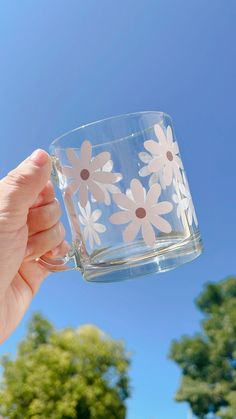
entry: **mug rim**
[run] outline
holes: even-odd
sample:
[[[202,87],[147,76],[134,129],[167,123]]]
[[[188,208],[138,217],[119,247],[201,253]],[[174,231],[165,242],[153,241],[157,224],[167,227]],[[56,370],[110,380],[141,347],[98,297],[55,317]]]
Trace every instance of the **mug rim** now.
[[[133,116],[143,115],[150,114],[154,114],[159,115],[162,119],[165,117],[171,119],[170,115],[164,112],[160,111],[140,111],[136,112],[133,112],[116,115],[105,118],[98,120],[82,125],[79,126],[64,133],[57,137],[51,142],[49,147],[56,147],[57,143],[58,142],[63,138],[75,132],[88,127],[98,124],[106,122],[110,120],[116,120]]]

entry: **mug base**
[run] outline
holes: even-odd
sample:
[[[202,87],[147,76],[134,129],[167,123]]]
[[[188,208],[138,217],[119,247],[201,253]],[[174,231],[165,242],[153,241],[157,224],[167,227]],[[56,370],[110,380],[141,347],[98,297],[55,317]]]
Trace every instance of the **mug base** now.
[[[198,232],[181,241],[179,240],[175,243],[161,248],[153,249],[141,257],[116,258],[111,261],[106,260],[104,256],[104,262],[94,263],[84,266],[83,275],[86,281],[91,282],[105,282],[105,283],[121,281],[131,279],[149,274],[165,272],[171,270],[196,258],[201,254],[203,249],[201,237],[199,232]],[[131,252],[131,246],[134,248],[140,247],[140,241],[129,245],[129,255]],[[104,255],[109,254],[108,250],[104,251]],[[102,254],[99,254],[100,261]]]

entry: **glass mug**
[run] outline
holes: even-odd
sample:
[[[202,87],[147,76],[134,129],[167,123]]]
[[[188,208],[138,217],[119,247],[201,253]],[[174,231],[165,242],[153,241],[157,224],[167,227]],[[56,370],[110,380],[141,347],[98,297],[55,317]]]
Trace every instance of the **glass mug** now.
[[[52,156],[53,168],[52,178],[61,190],[72,234],[72,242],[69,252],[62,258],[41,257],[39,262],[52,271],[58,271],[77,268],[87,281],[110,282],[132,278],[156,272],[163,272],[174,268],[199,256],[202,250],[202,246],[197,219],[177,143],[174,136],[170,117],[163,112],[140,112],[110,118],[79,127],[57,138],[50,146],[50,152]]]

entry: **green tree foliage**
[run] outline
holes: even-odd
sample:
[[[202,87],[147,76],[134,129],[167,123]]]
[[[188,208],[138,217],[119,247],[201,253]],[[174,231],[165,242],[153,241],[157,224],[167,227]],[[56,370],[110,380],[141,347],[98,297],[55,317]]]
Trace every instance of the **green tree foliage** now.
[[[205,418],[208,412],[214,412],[218,417],[226,419],[236,419],[236,277],[231,277],[217,284],[208,284],[196,302],[197,306],[202,312],[204,316],[202,323],[202,332],[192,337],[183,337],[178,341],[174,341],[171,347],[170,356],[180,367],[182,371],[182,378],[180,387],[176,395],[176,400],[188,402],[190,405],[194,414],[200,418]]]
[[[36,313],[28,326],[28,333],[24,341],[19,346],[16,360],[10,360],[7,356],[1,361],[4,369],[2,386],[0,392],[0,414],[10,419],[43,419],[47,418],[54,419],[124,419],[126,415],[125,401],[129,396],[129,386],[128,371],[130,360],[122,342],[113,340],[96,327],[89,325],[81,327],[77,330],[69,329],[58,331],[45,319]]]

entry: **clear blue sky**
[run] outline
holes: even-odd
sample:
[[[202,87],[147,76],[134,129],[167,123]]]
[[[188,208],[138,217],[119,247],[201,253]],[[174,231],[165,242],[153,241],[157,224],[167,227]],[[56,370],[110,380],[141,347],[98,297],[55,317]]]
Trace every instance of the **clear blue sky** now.
[[[59,327],[76,326],[86,323],[94,323],[116,338],[125,338],[128,349],[134,352],[131,372],[133,395],[128,404],[128,419],[186,419],[187,405],[174,403],[173,397],[180,377],[179,369],[167,357],[171,339],[198,331],[200,316],[194,305],[194,300],[207,281],[217,281],[235,272],[235,246],[236,224],[235,220],[236,90],[236,60],[235,55],[236,33],[236,0],[49,0],[0,0],[0,50],[1,54],[0,77],[0,175],[2,176],[36,148],[41,147],[46,149],[53,138],[64,132],[81,124],[117,114],[142,110],[163,110],[172,116],[185,167],[187,171],[205,246],[205,253],[197,260],[174,271],[128,282],[106,285],[86,284],[78,272],[53,275],[45,282],[20,326],[14,334],[0,349],[0,354],[15,351],[16,345],[25,333],[26,323],[33,311],[39,310]]]

